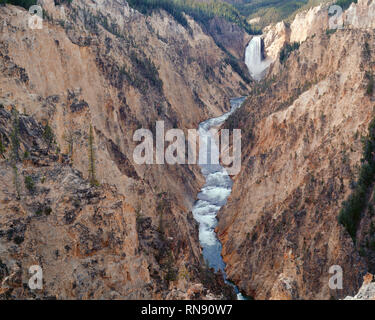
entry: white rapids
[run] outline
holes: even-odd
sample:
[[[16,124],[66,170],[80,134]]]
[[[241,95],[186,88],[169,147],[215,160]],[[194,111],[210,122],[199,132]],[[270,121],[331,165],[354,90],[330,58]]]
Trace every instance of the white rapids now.
[[[242,97],[231,100],[231,110],[219,117],[210,119],[203,122],[199,125],[199,131],[200,141],[207,141],[204,143],[200,144],[200,155],[206,153],[207,157],[207,164],[200,164],[201,170],[205,178],[206,182],[198,195],[198,199],[194,205],[192,212],[195,219],[199,224],[199,237],[200,243],[203,249],[203,256],[209,267],[215,270],[223,273],[225,281],[229,283],[226,278],[225,268],[225,264],[221,256],[222,246],[214,230],[217,225],[217,221],[216,216],[221,207],[225,205],[232,190],[233,183],[225,169],[219,164],[212,164],[212,153],[218,154],[219,150],[210,132],[210,128],[221,125],[235,110],[241,106],[241,105],[246,98]],[[244,300],[244,298],[236,286],[234,286],[238,300]]]

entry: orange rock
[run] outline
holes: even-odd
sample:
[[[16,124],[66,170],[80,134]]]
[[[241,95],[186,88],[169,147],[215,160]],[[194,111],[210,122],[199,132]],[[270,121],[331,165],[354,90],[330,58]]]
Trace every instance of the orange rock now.
[[[369,273],[368,273],[363,277],[364,281],[364,284],[368,284],[372,282],[373,278],[373,275]]]

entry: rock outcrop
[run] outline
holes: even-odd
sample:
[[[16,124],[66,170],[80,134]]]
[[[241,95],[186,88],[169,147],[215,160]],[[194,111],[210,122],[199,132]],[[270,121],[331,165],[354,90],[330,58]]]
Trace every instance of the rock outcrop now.
[[[329,10],[334,3],[325,3],[301,12],[296,15],[293,21],[289,26],[282,21],[276,24],[268,26],[263,30],[263,34],[265,45],[265,51],[267,56],[275,60],[285,43],[291,43],[296,42],[300,43],[311,37],[337,28],[365,29],[369,30],[375,28],[375,2],[367,0],[359,0],[357,4],[353,2],[346,11],[333,9],[330,15]]]
[[[308,38],[324,32],[329,29],[329,21],[328,10],[329,6],[326,4],[322,4],[322,5],[303,11],[297,14],[290,26],[283,21],[265,27],[263,31],[263,35],[266,57],[274,61],[279,57],[280,52],[286,44],[296,42],[300,43],[304,41]]]
[[[264,29],[264,43],[266,56],[274,61],[276,60],[282,47],[290,41],[290,30],[283,21],[282,21],[274,25],[269,26]]]
[[[373,278],[373,274],[367,274],[364,278],[363,284],[358,292],[354,297],[350,296],[348,296],[343,300],[374,300],[375,298],[375,282],[372,282]]]
[[[370,0],[358,0],[358,3],[352,3],[348,10],[345,11],[343,19],[346,27],[352,28],[375,29],[375,2]]]
[[[309,37],[315,34],[319,34],[325,31],[329,28],[329,20],[328,11],[329,5],[323,4],[318,6],[302,12],[297,14],[295,18],[290,26],[290,42],[300,42],[305,41]]]
[[[113,299],[124,298],[131,299],[152,297],[152,286],[147,261],[139,250],[139,243],[136,225],[136,212],[123,195],[119,194],[116,188],[107,184],[93,188],[82,176],[80,172],[72,168],[68,158],[48,151],[48,147],[43,135],[45,129],[31,117],[24,115],[12,115],[3,108],[0,111],[0,129],[2,141],[6,141],[17,130],[16,138],[19,142],[19,154],[29,154],[22,161],[12,165],[9,161],[0,161],[0,173],[2,182],[0,192],[1,206],[0,225],[0,258],[2,269],[0,276],[0,292],[2,298],[53,298],[76,299]],[[44,289],[30,291],[28,282],[31,277],[28,269],[35,264],[42,268]],[[15,129],[11,123],[18,117]]]

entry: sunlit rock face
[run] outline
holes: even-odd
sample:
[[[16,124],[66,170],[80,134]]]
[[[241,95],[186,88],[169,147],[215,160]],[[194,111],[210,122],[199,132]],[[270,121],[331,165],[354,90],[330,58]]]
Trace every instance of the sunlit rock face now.
[[[321,5],[297,14],[290,27],[290,42],[301,42],[307,39],[307,37],[317,34],[328,28],[328,5]]]
[[[297,14],[290,26],[287,26],[283,21],[266,27],[263,32],[265,56],[275,61],[280,51],[286,43],[298,42],[300,43],[304,41],[308,38],[325,32],[331,28],[358,29],[371,29],[375,28],[375,1],[361,0],[357,4],[353,3],[346,11],[333,11],[333,15],[337,15],[338,19],[329,16],[329,10],[332,5],[323,4]]]
[[[372,274],[369,273],[364,276],[363,283],[357,294],[354,296],[348,296],[343,300],[375,300],[375,282],[372,282],[374,278]]]
[[[276,60],[279,53],[284,44],[290,40],[290,30],[283,21],[276,24],[268,26],[264,30],[264,40],[265,50],[266,56],[270,58],[274,61]]]
[[[324,30],[314,36],[310,36],[283,62],[276,60],[269,71],[267,81],[261,82],[262,87],[252,93],[238,112],[228,119],[228,126],[242,127],[244,148],[241,174],[235,177],[232,192],[227,204],[218,214],[218,233],[223,246],[223,255],[228,275],[242,291],[259,299],[283,298],[288,299],[316,299],[343,298],[347,295],[355,295],[362,282],[362,275],[367,271],[365,262],[358,252],[359,248],[337,220],[343,202],[352,191],[351,181],[357,179],[362,153],[362,145],[358,136],[367,134],[369,124],[374,115],[373,110],[374,98],[365,92],[369,82],[366,73],[374,73],[375,33],[361,28],[340,30],[328,35]],[[331,290],[329,286],[329,268],[333,265],[340,265],[344,271],[344,291]],[[358,243],[362,241],[362,235],[358,233]]]
[[[44,261],[43,266],[47,279],[57,279],[55,283],[47,283],[40,297],[51,296],[61,298],[129,298],[166,299],[174,289],[183,296],[193,286],[200,283],[201,252],[197,225],[190,212],[203,179],[198,166],[141,166],[133,162],[134,131],[139,128],[153,128],[156,120],[164,120],[167,128],[176,127],[184,130],[196,128],[200,122],[228,111],[230,107],[229,97],[246,95],[249,86],[225,61],[226,55],[192,18],[187,17],[190,27],[189,31],[163,11],[146,16],[130,8],[125,1],[99,1],[75,0],[69,5],[55,6],[53,0],[43,0],[42,5],[45,10],[43,29],[33,31],[26,26],[29,16],[25,9],[9,5],[0,7],[0,102],[8,112],[13,108],[42,124],[48,122],[55,136],[56,145],[51,152],[57,156],[48,155],[35,164],[29,161],[18,165],[21,182],[26,175],[35,176],[35,184],[38,190],[51,190],[47,193],[24,196],[18,204],[12,182],[12,167],[0,156],[1,177],[8,180],[0,188],[0,235],[7,234],[16,218],[20,221],[20,228],[24,231],[24,241],[14,249],[14,239],[0,236],[0,258],[9,275],[19,272],[16,265],[22,265],[22,272],[27,272],[26,265],[37,260]],[[96,177],[102,187],[96,190],[87,184],[89,168],[88,142],[91,124],[95,143]],[[220,279],[203,284],[202,299],[210,291],[216,298],[221,297],[223,286]],[[49,216],[42,216],[40,225],[34,218],[38,203],[48,203],[52,210]],[[28,297],[28,293],[8,286],[0,294],[10,292],[13,298]],[[10,129],[2,126],[0,130],[6,143],[6,156],[9,152]],[[70,165],[62,167],[58,155],[68,155]],[[89,274],[96,279],[87,285]],[[1,123],[12,124],[9,119],[3,118]],[[59,284],[62,278],[67,287]],[[22,194],[28,191],[22,186]],[[41,229],[34,228],[35,222]],[[171,280],[167,275],[175,275]]]
[[[344,16],[345,26],[351,28],[356,28],[371,29],[375,28],[375,2],[370,0],[359,0],[357,4],[353,3],[347,11],[346,10]]]

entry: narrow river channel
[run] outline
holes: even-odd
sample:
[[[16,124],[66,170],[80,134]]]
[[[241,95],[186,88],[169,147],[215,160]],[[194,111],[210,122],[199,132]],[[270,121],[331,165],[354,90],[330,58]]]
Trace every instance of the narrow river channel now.
[[[217,224],[217,214],[221,207],[225,205],[232,190],[233,183],[226,170],[219,164],[212,164],[211,157],[211,153],[215,153],[219,154],[219,150],[210,132],[210,128],[220,126],[234,111],[240,107],[245,99],[245,97],[237,98],[231,100],[231,110],[219,117],[209,119],[199,124],[199,131],[200,141],[206,141],[200,144],[200,154],[207,152],[207,158],[206,164],[200,164],[201,170],[205,178],[206,182],[198,195],[198,199],[195,204],[192,211],[195,219],[199,224],[199,237],[200,243],[203,249],[203,256],[208,265],[216,271],[221,270],[224,276],[224,280],[233,286],[237,294],[238,301],[245,299],[236,286],[235,286],[227,280],[225,270],[225,264],[222,258],[222,246],[215,232],[215,228]]]

